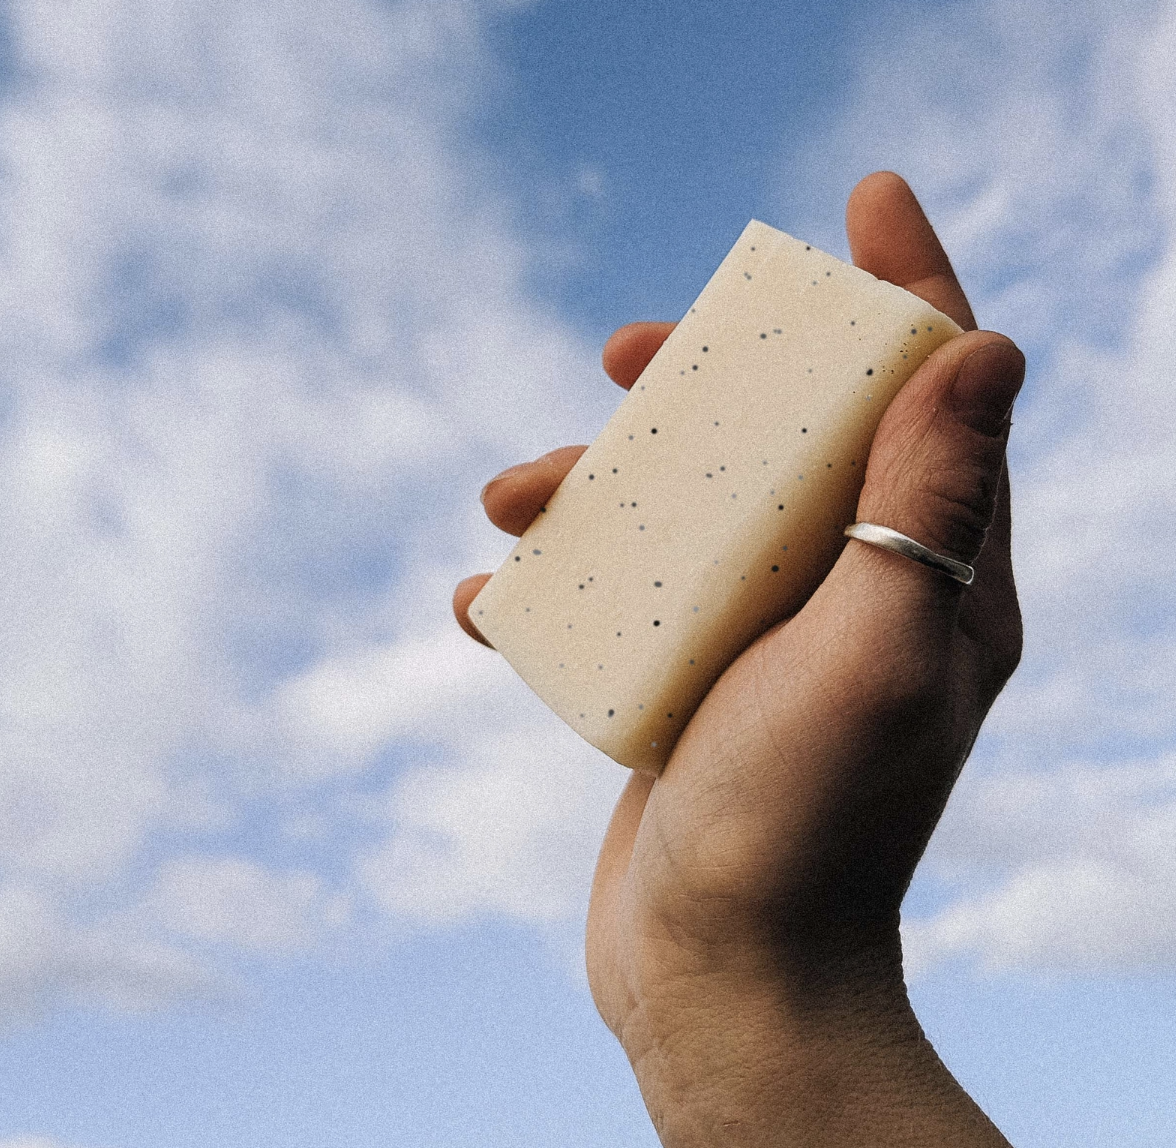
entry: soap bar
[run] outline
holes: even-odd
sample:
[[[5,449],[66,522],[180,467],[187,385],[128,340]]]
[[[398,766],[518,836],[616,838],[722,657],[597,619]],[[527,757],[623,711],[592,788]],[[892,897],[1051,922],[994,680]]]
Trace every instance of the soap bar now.
[[[600,434],[471,605],[472,621],[540,697],[584,738],[623,765],[657,774],[701,700],[725,668],[762,632],[799,609],[823,579],[845,543],[841,530],[853,520],[871,440],[890,399],[930,353],[961,331],[953,321],[917,297],[758,221],[752,221]]]

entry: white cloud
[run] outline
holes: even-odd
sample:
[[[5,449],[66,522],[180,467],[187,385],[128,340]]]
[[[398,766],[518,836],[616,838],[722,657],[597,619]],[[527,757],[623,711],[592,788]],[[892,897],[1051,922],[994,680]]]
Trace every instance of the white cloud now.
[[[450,690],[451,642],[442,667],[418,637],[437,630],[445,608],[433,589],[476,555],[494,551],[493,532],[467,506],[488,470],[576,437],[589,419],[584,380],[598,376],[597,355],[523,289],[532,251],[510,231],[489,162],[463,139],[464,122],[499,82],[482,38],[496,2],[193,2],[20,0],[9,13],[18,79],[0,103],[0,485],[0,582],[6,590],[0,629],[0,862],[24,908],[0,940],[0,1012],[17,1013],[62,993],[149,1004],[172,991],[205,991],[205,976],[177,937],[269,951],[295,946],[330,906],[313,873],[269,872],[260,862],[177,859],[144,876],[151,842],[179,828],[207,857],[261,786],[294,808],[309,784],[363,769],[393,737],[430,730],[422,688]],[[82,929],[74,906],[84,899],[109,913]],[[113,926],[136,906],[153,910],[125,935]],[[546,403],[554,379],[567,388],[568,403]],[[442,750],[460,758],[465,742],[447,739]],[[388,659],[422,658],[414,672]],[[256,906],[276,896],[270,918]]]
[[[927,203],[983,324],[1012,333],[1030,352],[1030,377],[1018,409],[1012,448],[1016,560],[1026,622],[1026,661],[996,707],[930,851],[923,880],[939,877],[954,894],[943,911],[904,927],[913,969],[954,954],[995,968],[1134,969],[1176,965],[1176,872],[1170,790],[1158,797],[1176,735],[1176,592],[1169,574],[1176,564],[1176,542],[1157,526],[1176,515],[1176,394],[1169,382],[1176,300],[1176,251],[1168,234],[1176,217],[1175,84],[1168,64],[1176,44],[1176,5],[1169,3],[1034,5],[1015,0],[976,0],[928,22],[893,20],[902,8],[889,9],[862,43],[859,85],[834,146],[811,158],[832,197],[833,175],[888,166],[906,174]],[[900,83],[891,67],[900,40],[904,65]],[[1142,753],[1158,763],[1151,774],[1134,760]]]
[[[899,3],[880,7],[872,14],[851,61],[857,79],[839,128],[830,138],[812,141],[796,166],[814,186],[815,216],[840,239],[840,210],[855,179],[875,168],[888,167],[907,174],[928,206],[984,324],[1007,330],[1033,347],[1055,347],[1064,336],[1100,342],[1120,332],[1118,291],[1130,261],[1148,253],[1159,232],[1147,191],[1153,158],[1149,128],[1133,95],[1141,45],[1147,43],[1154,4],[1144,0],[1112,10],[1091,0],[1070,4],[1029,4],[1019,0],[973,0],[925,19]]]
[[[262,725],[278,743],[287,766],[309,777],[361,771],[393,745],[402,764],[395,781],[377,796],[350,800],[349,806],[379,839],[359,856],[354,872],[359,887],[396,922],[435,927],[466,918],[497,914],[539,925],[562,951],[577,947],[563,923],[583,921],[597,849],[626,773],[578,737],[539,702],[499,655],[470,641],[446,616],[454,575],[443,573],[417,587],[422,620],[407,625],[401,640],[363,646],[319,662],[286,682],[268,701]],[[578,967],[582,958],[568,951],[568,965]],[[426,628],[442,612],[441,629]]]
[[[38,1136],[24,1136],[0,1141],[0,1148],[67,1148],[60,1141]]]
[[[346,895],[329,893],[321,879],[311,872],[274,872],[262,865],[239,858],[178,857],[164,862],[145,905],[151,917],[173,932],[198,941],[232,945],[254,953],[277,953],[309,949],[323,937],[348,923],[352,911]]]
[[[394,741],[438,742],[473,732],[489,713],[488,697],[503,693],[505,676],[501,659],[451,626],[433,636],[368,647],[320,661],[303,674],[288,679],[270,701],[277,713],[273,724],[266,726],[281,739],[283,761],[312,775],[364,768],[378,751]]]
[[[627,773],[582,740],[532,696],[520,694],[519,684],[501,672],[485,675],[478,687],[443,711],[452,723],[448,734],[413,756],[394,784],[381,795],[357,804],[357,813],[382,834],[378,844],[359,857],[355,872],[359,886],[394,920],[408,927],[443,927],[456,921],[498,916],[535,926],[572,978],[584,980],[583,929],[596,854]]]
[[[286,759],[309,774],[363,768],[376,753],[395,743],[405,761],[395,782],[377,797],[351,802],[361,819],[382,835],[378,843],[359,858],[356,878],[373,900],[399,921],[438,925],[470,916],[499,914],[548,927],[583,916],[597,848],[626,772],[582,741],[526,689],[503,660],[448,625],[441,631],[354,652],[319,664],[290,682],[276,695]]]
[[[909,922],[904,929],[904,945],[908,958],[908,970],[915,975],[933,962],[962,953],[977,956],[986,970],[1029,969],[1072,972],[1088,972],[1169,970],[1176,959],[1176,906],[1170,866],[1121,868],[1080,858],[1047,862],[1019,871],[997,891],[985,897],[960,901],[928,923]]]
[[[505,221],[490,163],[462,141],[463,120],[498,82],[481,34],[490,3],[261,2],[23,1],[11,10],[22,81],[0,106],[0,351],[0,579],[8,599],[0,624],[0,858],[18,927],[0,931],[0,1014],[19,1016],[58,994],[145,1005],[179,991],[209,991],[208,974],[184,945],[287,953],[331,933],[349,909],[313,870],[284,871],[226,851],[215,836],[265,787],[302,841],[324,834],[314,786],[364,784],[365,772],[407,762],[364,813],[375,840],[354,865],[355,886],[396,918],[429,925],[490,912],[547,925],[581,914],[595,847],[622,776],[544,711],[497,659],[448,628],[448,587],[501,551],[470,495],[495,467],[587,435],[599,418],[582,383],[599,375],[595,351],[525,294],[531,251]],[[1163,66],[1176,34],[1140,3],[1129,20],[1096,6],[975,2],[933,24],[902,25],[906,81],[897,86],[875,29],[845,129],[804,162],[824,203],[843,203],[845,173],[875,165],[905,169],[927,197],[987,324],[1006,327],[1038,354],[1018,429],[1018,554],[1031,641],[1026,667],[994,715],[980,758],[999,780],[1001,753],[1095,759],[1116,741],[1168,743],[1173,735],[1170,545],[1150,525],[1171,512],[1173,445],[1162,435],[1168,336],[1163,301],[1176,299],[1176,271],[1162,254],[1144,285],[1137,270],[1173,216],[1171,85]],[[1073,929],[1099,889],[1110,906],[1100,937],[1131,926],[1139,910],[1132,883],[1148,866],[1145,799],[1127,795],[1120,816],[1133,850],[1105,857],[1079,832],[1060,842],[1041,832],[1049,805],[1029,802],[1038,849],[945,853],[948,835],[990,842],[1003,813],[958,819],[955,803],[929,859],[964,888],[952,909],[917,926],[924,956],[1016,954],[1018,964],[1153,961],[1165,938],[1117,953]],[[141,875],[148,842],[180,827],[188,851]],[[1029,891],[1062,907],[1034,933],[1017,915]],[[98,888],[111,915],[81,928],[72,906]],[[598,171],[572,176],[580,195],[607,192]]]
[[[471,915],[495,914],[548,925],[581,918],[586,907],[594,860],[623,777],[620,769],[578,739],[551,715],[535,713],[528,720],[466,737],[460,766],[445,768],[433,763],[410,768],[371,810],[372,819],[389,825],[389,837],[359,863],[360,876],[378,902],[402,920],[439,924]]]
[[[69,920],[51,898],[26,888],[0,886],[0,1030],[32,1020],[44,1005],[60,997],[88,1005],[99,1004],[134,1010],[148,1008],[178,996],[207,995],[221,991],[202,964],[183,951],[135,930],[125,930],[119,924],[83,927]]]
[[[1176,756],[1169,754],[1157,760],[1094,766],[1073,764],[1046,771],[1007,772],[971,781],[953,799],[928,859],[931,872],[949,885],[972,887],[934,917],[904,921],[904,942],[912,974],[948,957],[970,956],[992,971],[1006,968],[1091,971],[1171,968],[1176,961],[1176,861],[1171,844],[1176,840]]]

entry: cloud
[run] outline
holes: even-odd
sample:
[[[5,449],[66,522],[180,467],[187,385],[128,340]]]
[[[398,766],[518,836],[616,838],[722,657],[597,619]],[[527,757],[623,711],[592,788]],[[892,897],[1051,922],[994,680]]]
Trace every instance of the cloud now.
[[[1014,552],[1026,623],[1025,662],[996,707],[931,847],[920,879],[947,907],[904,928],[912,971],[954,956],[987,968],[1069,971],[1171,969],[1176,961],[1176,854],[1159,844],[1172,841],[1170,754],[1176,743],[1176,591],[1170,578],[1176,543],[1156,526],[1176,514],[1175,393],[1169,383],[1176,304],[1176,252],[1169,236],[1176,211],[1171,53],[1176,45],[1176,6],[1170,3],[1027,5],[1015,0],[976,0],[926,21],[902,20],[903,6],[885,9],[862,39],[857,84],[833,144],[807,156],[826,194],[849,172],[887,166],[905,173],[925,200],[983,324],[1010,332],[1030,353],[1030,378],[1018,407],[1011,449],[1015,527]],[[904,66],[900,77],[892,68],[900,43]]]
[[[931,917],[903,921],[908,970],[914,975],[941,960],[966,956],[990,971],[1011,969],[1068,972],[1164,970],[1176,963],[1176,869],[1171,846],[1176,837],[1176,754],[1157,759],[1104,765],[1072,764],[1043,771],[1001,772],[964,785],[953,799],[928,860],[932,874],[957,892],[948,907]]]
[[[596,351],[526,291],[528,269],[543,255],[511,225],[490,158],[469,143],[466,124],[502,82],[483,35],[496,3],[263,2],[23,1],[10,8],[16,73],[0,104],[0,484],[0,579],[7,597],[0,623],[0,891],[15,924],[0,931],[0,1015],[22,1016],[59,997],[145,1008],[174,994],[212,992],[208,949],[279,955],[317,943],[365,896],[393,918],[428,928],[491,912],[547,927],[582,913],[595,846],[623,775],[546,713],[499,661],[450,629],[447,594],[459,574],[493,565],[502,548],[469,494],[498,466],[589,435],[605,414]],[[805,159],[814,203],[841,205],[847,172],[875,165],[905,169],[928,200],[986,323],[1007,328],[1034,352],[1036,366],[1017,427],[1018,553],[1031,645],[1025,668],[996,711],[972,774],[1009,779],[1008,759],[1039,755],[1059,780],[1075,760],[1095,761],[1100,785],[1146,742],[1157,761],[1172,738],[1172,547],[1151,528],[1172,511],[1172,446],[1163,433],[1168,314],[1176,283],[1165,231],[1173,208],[1169,8],[1025,5],[1002,0],[864,35],[858,85],[842,128]],[[1103,856],[1078,832],[1046,849],[1047,803],[1030,804],[1042,850],[1029,856],[960,850],[944,870],[962,891],[944,915],[918,924],[925,958],[1017,952],[1019,963],[1079,962],[1073,925],[1096,890],[1111,890],[1105,936],[1136,920],[1130,890],[1150,853]],[[260,794],[312,838],[333,808],[352,886],[340,893],[309,863],[283,867],[224,844]],[[1032,935],[1015,922],[1028,888],[1063,905],[1055,924]],[[960,817],[955,836],[984,843],[1005,813]],[[1164,951],[1162,937],[1126,956],[1088,945],[1099,961],[1145,963]],[[1123,831],[1134,842],[1147,810],[1141,795],[1122,798]],[[910,67],[899,85],[879,46],[900,35]],[[935,865],[969,791],[967,779],[928,860]],[[573,175],[578,195],[608,194],[593,170]],[[979,921],[1005,920],[1005,941]]]
[[[286,766],[307,778],[363,772],[391,751],[400,762],[394,782],[372,795],[347,798],[344,805],[375,841],[358,853],[354,866],[355,886],[393,921],[411,927],[442,927],[461,920],[496,915],[535,925],[548,936],[572,970],[582,966],[579,931],[585,913],[596,852],[627,772],[579,738],[529,691],[500,656],[469,640],[447,617],[454,574],[441,574],[416,588],[423,621],[407,625],[400,640],[366,644],[314,664],[273,693],[266,725]]]
[[[277,872],[238,857],[174,857],[163,863],[144,906],[150,917],[172,932],[197,941],[232,945],[249,952],[263,954],[301,951],[312,947],[321,937],[346,925],[352,911],[347,896],[328,892],[319,876],[309,872]]]
[[[984,324],[1008,331],[1031,348],[1050,355],[1075,338],[1084,345],[1120,345],[1124,334],[1120,293],[1151,255],[1162,231],[1151,194],[1155,158],[1152,115],[1138,100],[1139,52],[1149,41],[1160,4],[1137,0],[1113,11],[1091,0],[1070,4],[1027,4],[1019,0],[972,0],[927,18],[913,18],[913,5],[883,4],[869,16],[850,61],[856,79],[834,133],[804,146],[788,163],[806,176],[814,225],[841,234],[840,210],[854,181],[876,167],[904,172],[925,202]],[[894,48],[888,56],[876,50],[881,42]]]
[[[449,625],[434,634],[383,644],[372,644],[316,662],[306,671],[285,681],[269,700],[275,714],[270,728],[281,740],[283,762],[312,776],[346,769],[363,770],[387,744],[398,741],[432,742],[449,741],[477,728],[492,713],[491,699],[510,687],[500,658]]]
[[[60,1141],[38,1136],[28,1136],[0,1141],[0,1148],[67,1148]]]
[[[433,718],[451,723],[448,733],[406,755],[406,763],[395,782],[377,796],[355,803],[356,813],[379,835],[376,844],[359,854],[355,866],[356,885],[395,922],[407,928],[442,928],[460,921],[502,918],[534,927],[572,978],[584,981],[583,930],[596,856],[613,806],[629,773],[584,742],[529,693],[523,694],[511,671],[502,664],[484,668],[477,685]]]
[[[464,127],[501,81],[483,42],[485,22],[505,4],[341,1],[269,3],[21,0],[9,10],[15,72],[0,102],[0,484],[0,577],[6,604],[0,620],[0,869],[22,925],[0,935],[0,1013],[87,991],[104,1000],[151,1004],[174,992],[205,991],[208,973],[195,953],[205,941],[267,953],[296,947],[331,915],[331,898],[312,871],[282,871],[219,844],[260,793],[288,810],[315,804],[314,786],[362,774],[398,736],[420,740],[431,728],[423,687],[446,694],[450,645],[432,643],[448,608],[434,588],[494,556],[494,535],[468,503],[488,471],[575,437],[597,419],[585,383],[599,374],[595,352],[524,290],[534,251],[511,228],[489,158],[470,143]],[[450,736],[439,744],[459,762],[466,743]],[[553,379],[567,387],[567,402],[548,403]],[[138,911],[133,937],[113,926]]]
[[[277,696],[287,761],[309,774],[345,763],[358,772],[393,744],[404,761],[394,782],[375,796],[351,800],[350,806],[379,839],[356,860],[358,886],[396,920],[417,925],[444,925],[463,918],[497,914],[547,927],[583,916],[597,848],[626,772],[586,744],[538,701],[500,657],[446,624],[443,630],[380,646],[368,646],[315,666],[287,683]]]
[[[397,918],[416,923],[443,924],[466,917],[493,914],[549,926],[584,917],[595,856],[623,778],[618,768],[579,740],[551,715],[533,714],[529,720],[490,730],[464,744],[460,766],[444,768],[435,763],[409,767],[382,799],[367,806],[372,822],[389,826],[386,840],[359,861],[359,876],[376,900]]]
[[[68,919],[54,899],[28,888],[0,887],[0,1030],[32,1021],[44,1006],[62,998],[78,1003],[134,1010],[147,1009],[176,998],[215,995],[222,990],[202,963],[180,949],[137,931],[127,931],[117,925],[84,927]]]

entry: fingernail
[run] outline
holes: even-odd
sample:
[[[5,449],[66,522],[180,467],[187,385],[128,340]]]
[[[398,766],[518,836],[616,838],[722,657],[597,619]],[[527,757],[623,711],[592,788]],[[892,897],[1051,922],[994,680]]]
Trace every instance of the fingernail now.
[[[489,481],[483,488],[481,492],[480,498],[483,504],[485,503],[486,494],[493,485],[499,481],[513,474],[521,471],[531,464],[526,463],[515,465],[504,470]]]
[[[1003,430],[1024,379],[1025,363],[1024,356],[1013,344],[1003,341],[984,345],[972,353],[962,364],[950,389],[949,398],[953,409],[962,422],[983,434],[995,436]]]

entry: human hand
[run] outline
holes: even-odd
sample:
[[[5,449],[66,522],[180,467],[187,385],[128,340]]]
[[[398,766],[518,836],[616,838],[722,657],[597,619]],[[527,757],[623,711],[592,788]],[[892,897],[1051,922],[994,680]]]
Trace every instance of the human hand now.
[[[891,553],[851,541],[820,588],[797,614],[762,636],[727,669],[688,724],[660,778],[634,773],[614,813],[598,862],[588,922],[588,976],[601,1015],[625,1048],[665,1145],[1000,1145],[1006,1142],[950,1076],[920,1032],[903,984],[898,926],[901,900],[984,717],[1019,659],[1021,631],[1009,553],[1009,490],[1003,464],[1009,411],[1023,375],[1024,359],[1007,338],[979,332],[942,248],[904,181],[881,172],[861,182],[849,200],[847,230],[856,264],[925,298],[968,332],[936,351],[893,400],[874,438],[857,519],[884,524],[977,568],[971,588]],[[483,492],[488,515],[501,528],[521,534],[585,448],[569,446],[498,477]],[[620,329],[605,346],[604,366],[620,386],[632,385],[673,324],[636,324]],[[458,619],[473,636],[467,607],[487,576],[463,581],[454,598]]]

